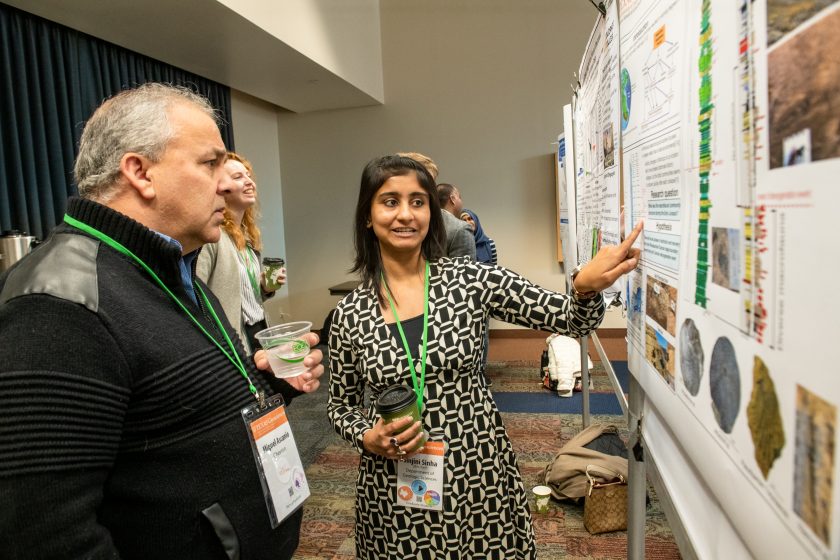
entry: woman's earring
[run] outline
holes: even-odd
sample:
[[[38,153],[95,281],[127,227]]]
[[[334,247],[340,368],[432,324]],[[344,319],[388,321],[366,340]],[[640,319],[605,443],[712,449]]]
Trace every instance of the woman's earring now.
[[[366,223],[366,227],[369,228],[372,226],[372,223],[369,219]]]

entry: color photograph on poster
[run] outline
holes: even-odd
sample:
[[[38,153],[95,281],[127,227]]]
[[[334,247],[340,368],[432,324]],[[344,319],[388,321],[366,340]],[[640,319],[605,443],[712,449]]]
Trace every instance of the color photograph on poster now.
[[[796,402],[796,450],[795,481],[793,501],[794,510],[826,545],[830,545],[832,520],[834,475],[835,465],[837,418],[836,407],[800,385],[797,389]]]
[[[691,395],[696,397],[699,392],[704,370],[704,353],[699,331],[694,321],[689,318],[684,321],[680,330],[679,340],[680,360],[680,371],[683,384]]]
[[[740,386],[741,380],[735,348],[730,339],[722,336],[716,342],[713,348],[710,359],[710,389],[714,414],[716,420],[721,430],[730,434],[740,411]]]
[[[773,465],[780,456],[785,445],[785,436],[781,410],[776,388],[767,366],[760,357],[754,356],[752,393],[747,408],[747,416],[751,436],[755,449],[755,460],[765,480],[768,478],[769,472]]]
[[[640,337],[640,333],[642,328],[643,315],[643,296],[642,285],[643,279],[641,270],[637,269],[628,275],[628,330],[633,331]]]
[[[645,332],[645,350],[647,360],[669,385],[674,390],[675,351],[674,347],[659,330],[650,325],[646,325]]]
[[[672,336],[676,336],[677,291],[675,287],[669,285],[662,280],[650,275],[647,280],[646,299],[646,313],[648,317],[668,332]]]
[[[767,2],[768,68],[770,167],[775,168],[805,164],[827,159],[840,157],[840,127],[837,122],[840,111],[840,64],[827,62],[835,61],[840,48],[840,7],[832,0],[789,1],[771,0]]]
[[[738,292],[740,288],[741,271],[740,230],[733,228],[712,227],[712,282],[734,292]]]

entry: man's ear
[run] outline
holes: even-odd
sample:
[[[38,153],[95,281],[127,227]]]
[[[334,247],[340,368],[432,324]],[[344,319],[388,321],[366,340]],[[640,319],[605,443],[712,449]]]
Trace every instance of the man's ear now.
[[[156,194],[152,179],[150,172],[151,162],[148,158],[133,152],[128,152],[123,155],[120,161],[120,170],[122,175],[131,187],[143,198],[147,200],[153,200]]]

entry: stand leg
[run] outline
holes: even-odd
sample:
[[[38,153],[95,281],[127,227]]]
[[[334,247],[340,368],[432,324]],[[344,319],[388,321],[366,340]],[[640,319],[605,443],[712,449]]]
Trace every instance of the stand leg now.
[[[591,424],[590,415],[590,402],[589,379],[590,379],[588,367],[588,343],[589,337],[585,336],[580,339],[581,357],[581,372],[582,394],[582,424],[583,428],[587,428]]]
[[[629,422],[628,461],[628,525],[627,530],[628,560],[644,560],[645,554],[646,489],[646,469],[644,461],[641,434],[641,422],[644,399],[644,393],[637,380],[631,375],[629,381],[629,387],[628,418]]]

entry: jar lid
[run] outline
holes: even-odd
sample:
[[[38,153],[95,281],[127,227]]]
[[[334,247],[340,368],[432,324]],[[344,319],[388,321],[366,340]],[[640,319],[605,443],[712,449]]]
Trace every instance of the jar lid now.
[[[382,392],[377,400],[376,409],[379,414],[386,414],[400,410],[408,406],[416,404],[416,395],[414,390],[404,385],[392,385]]]
[[[262,261],[264,265],[277,265],[282,266],[286,263],[285,262],[283,258],[268,257],[263,257]]]

